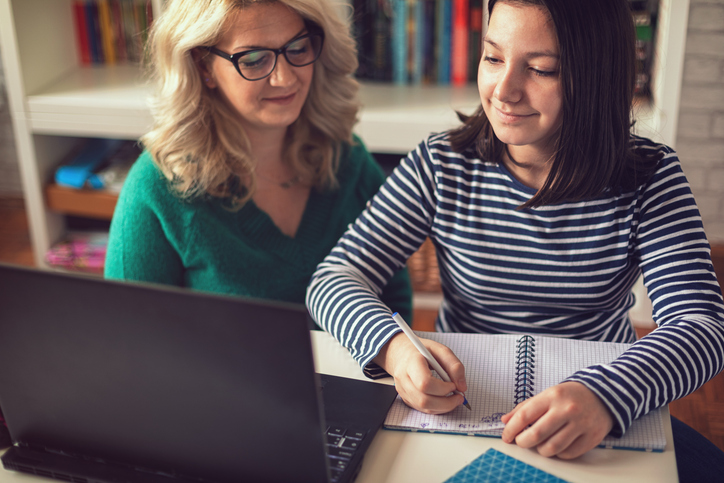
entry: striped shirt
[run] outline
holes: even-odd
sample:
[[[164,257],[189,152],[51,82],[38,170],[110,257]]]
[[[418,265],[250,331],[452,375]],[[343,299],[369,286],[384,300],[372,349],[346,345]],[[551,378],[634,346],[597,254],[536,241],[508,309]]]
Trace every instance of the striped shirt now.
[[[370,378],[386,375],[372,360],[388,340],[400,330],[377,295],[386,282],[429,237],[435,245],[444,298],[436,325],[437,331],[530,334],[615,342],[635,342],[635,334],[627,313],[635,302],[631,289],[641,272],[653,305],[653,317],[659,327],[611,364],[592,366],[566,379],[583,383],[603,400],[614,416],[614,435],[623,434],[635,418],[692,392],[724,368],[724,304],[711,261],[709,247],[698,209],[674,150],[639,137],[635,142],[643,149],[664,154],[655,174],[633,192],[607,193],[586,201],[561,203],[532,209],[517,208],[536,193],[515,179],[503,165],[452,151],[446,134],[430,136],[403,160],[360,216],[318,268],[307,290],[307,304],[315,320],[349,350]]]

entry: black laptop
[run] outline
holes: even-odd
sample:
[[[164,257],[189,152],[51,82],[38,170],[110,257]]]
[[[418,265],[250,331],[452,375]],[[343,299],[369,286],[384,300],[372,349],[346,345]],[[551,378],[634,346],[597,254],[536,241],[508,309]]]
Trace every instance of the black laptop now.
[[[297,482],[352,481],[358,472],[362,456],[381,425],[396,393],[393,386],[316,374],[314,370],[309,317],[303,306],[249,300],[144,284],[113,282],[90,277],[0,265],[0,403],[14,444],[2,458],[4,468],[73,482]]]

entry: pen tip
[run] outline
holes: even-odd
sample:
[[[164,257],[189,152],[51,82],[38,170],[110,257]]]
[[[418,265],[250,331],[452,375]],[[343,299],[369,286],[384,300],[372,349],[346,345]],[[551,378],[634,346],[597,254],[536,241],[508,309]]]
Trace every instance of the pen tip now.
[[[464,404],[466,408],[467,407],[470,410],[472,410],[470,403],[466,401]]]

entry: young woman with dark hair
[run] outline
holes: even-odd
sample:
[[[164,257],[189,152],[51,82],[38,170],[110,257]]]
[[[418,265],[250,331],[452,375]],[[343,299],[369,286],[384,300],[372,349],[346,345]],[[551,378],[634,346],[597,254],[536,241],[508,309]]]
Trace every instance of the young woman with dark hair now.
[[[307,291],[307,304],[318,323],[345,345],[370,377],[393,375],[398,392],[407,404],[426,413],[446,413],[464,402],[453,390],[466,391],[464,367],[450,349],[429,341],[425,343],[454,381],[449,384],[431,376],[429,365],[399,329],[377,294],[388,279],[429,236],[435,245],[444,297],[436,324],[437,331],[531,334],[635,344],[616,361],[588,368],[523,403],[505,416],[504,441],[535,448],[542,455],[574,458],[597,446],[607,434],[622,435],[636,418],[694,391],[724,368],[724,306],[698,209],[675,152],[671,148],[631,134],[634,78],[634,27],[627,0],[490,0],[490,19],[478,75],[481,108],[454,131],[430,136],[407,156],[316,272]],[[627,313],[634,303],[631,289],[641,272],[653,304],[657,330],[638,341]]]

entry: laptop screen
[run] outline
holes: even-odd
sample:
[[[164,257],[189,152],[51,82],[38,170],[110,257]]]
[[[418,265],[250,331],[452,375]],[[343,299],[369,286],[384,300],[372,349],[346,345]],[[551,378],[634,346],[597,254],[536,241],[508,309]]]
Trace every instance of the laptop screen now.
[[[0,265],[0,401],[14,441],[20,446],[39,447],[62,453],[74,453],[91,460],[109,460],[164,473],[218,481],[325,481],[328,477],[318,381],[314,369],[307,314],[304,307],[278,303],[267,303],[154,286],[109,281]]]

